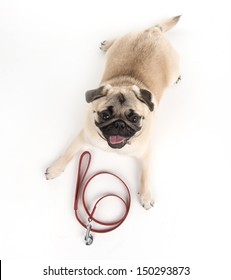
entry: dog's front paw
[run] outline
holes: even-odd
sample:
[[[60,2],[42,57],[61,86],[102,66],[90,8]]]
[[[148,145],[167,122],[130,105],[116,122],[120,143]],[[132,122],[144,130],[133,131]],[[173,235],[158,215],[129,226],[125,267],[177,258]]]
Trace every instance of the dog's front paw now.
[[[144,193],[140,193],[140,201],[142,206],[147,210],[154,206],[154,201],[152,197],[150,192],[146,192]]]
[[[57,177],[64,171],[64,167],[65,167],[63,163],[63,160],[62,159],[58,159],[58,160],[54,162],[51,166],[46,169],[45,175],[47,180],[49,180],[53,179]]]

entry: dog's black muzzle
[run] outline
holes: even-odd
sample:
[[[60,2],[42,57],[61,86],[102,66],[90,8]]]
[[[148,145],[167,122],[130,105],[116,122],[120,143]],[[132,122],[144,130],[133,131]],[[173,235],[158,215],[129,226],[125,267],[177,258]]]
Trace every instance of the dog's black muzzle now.
[[[103,135],[106,139],[110,147],[116,149],[120,149],[126,145],[128,141],[135,133],[141,129],[141,127],[136,127],[134,126],[132,127],[122,120],[117,120],[107,125],[101,124],[100,124],[96,122],[96,124],[100,129]]]

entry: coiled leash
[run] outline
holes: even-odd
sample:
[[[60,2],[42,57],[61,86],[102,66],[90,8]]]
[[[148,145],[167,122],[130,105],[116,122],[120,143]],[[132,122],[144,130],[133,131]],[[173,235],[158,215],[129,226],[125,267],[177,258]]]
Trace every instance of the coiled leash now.
[[[115,174],[108,172],[98,172],[92,176],[84,183],[91,161],[91,156],[90,152],[86,151],[81,154],[79,161],[78,172],[76,184],[76,189],[74,203],[74,207],[75,215],[80,224],[86,229],[85,241],[86,245],[91,245],[93,242],[93,237],[91,232],[102,233],[110,232],[118,227],[123,223],[127,216],[130,208],[131,201],[131,197],[130,192],[125,182]],[[120,196],[116,194],[108,194],[101,197],[96,201],[91,211],[88,209],[85,197],[86,190],[90,182],[96,177],[103,174],[109,175],[116,178],[124,187],[126,189],[127,195],[125,199]],[[103,222],[95,218],[94,219],[94,214],[99,203],[109,197],[113,197],[120,200],[124,206],[124,211],[122,217],[113,222]],[[88,222],[86,225],[81,218],[78,212],[78,206],[80,201],[82,201],[82,204],[88,217]],[[104,227],[100,229],[92,226],[92,220],[96,224]],[[83,166],[84,158],[86,162],[86,166]]]

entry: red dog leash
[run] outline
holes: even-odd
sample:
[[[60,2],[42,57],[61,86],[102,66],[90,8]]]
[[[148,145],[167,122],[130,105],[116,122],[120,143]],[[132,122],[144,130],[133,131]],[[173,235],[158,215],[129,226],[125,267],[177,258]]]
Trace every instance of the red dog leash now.
[[[130,208],[131,200],[130,192],[125,182],[115,174],[108,172],[99,172],[90,177],[86,182],[84,182],[91,162],[91,156],[90,152],[86,151],[81,154],[79,162],[77,179],[76,186],[76,191],[75,195],[74,204],[75,215],[80,224],[87,229],[85,240],[86,244],[89,245],[93,243],[93,237],[90,232],[104,233],[109,232],[117,228],[123,223],[127,216]],[[123,185],[127,192],[127,196],[125,199],[120,196],[116,194],[111,194],[105,195],[99,198],[95,203],[92,210],[89,210],[87,206],[85,196],[86,190],[90,182],[96,177],[103,174],[106,174],[117,178],[119,182]],[[123,202],[124,208],[124,212],[121,218],[118,219],[114,222],[103,222],[93,217],[96,210],[98,204],[103,200],[109,197],[114,197],[118,199]],[[81,200],[82,204],[88,217],[88,224],[86,225],[80,217],[78,210],[78,205]],[[91,223],[92,221],[96,224],[104,227],[100,229],[98,228],[92,227]],[[83,162],[84,158],[88,161],[85,167],[83,166]]]

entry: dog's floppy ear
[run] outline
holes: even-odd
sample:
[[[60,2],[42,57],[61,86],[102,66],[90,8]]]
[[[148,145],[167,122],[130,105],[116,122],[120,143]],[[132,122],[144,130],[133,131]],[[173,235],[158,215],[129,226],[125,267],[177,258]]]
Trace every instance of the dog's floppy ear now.
[[[153,111],[154,109],[154,103],[152,101],[152,96],[151,92],[148,92],[150,91],[144,89],[140,89],[140,93],[141,101],[143,102],[149,107],[150,111]]]
[[[136,86],[133,86],[133,88],[135,92],[136,97],[142,102],[146,104],[150,110],[151,111],[155,110],[154,109],[154,103],[152,101],[152,93],[149,91],[145,89],[140,89]]]
[[[102,97],[106,95],[103,90],[105,88],[102,86],[97,89],[87,91],[85,95],[87,103],[93,102],[93,101]]]

